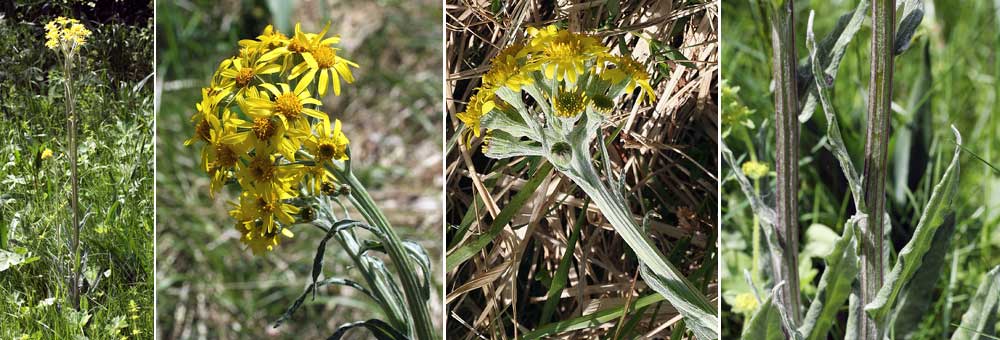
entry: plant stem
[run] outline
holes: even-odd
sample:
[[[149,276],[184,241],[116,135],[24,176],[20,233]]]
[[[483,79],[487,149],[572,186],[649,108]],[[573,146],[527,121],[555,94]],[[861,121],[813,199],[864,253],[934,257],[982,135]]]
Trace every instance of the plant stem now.
[[[656,278],[643,276],[648,285],[667,299],[685,318],[687,326],[693,330],[698,339],[715,339],[719,334],[717,313],[714,305],[672,264],[657,249],[634,219],[621,194],[612,189],[612,185],[604,185],[591,161],[590,145],[576,145],[572,147],[573,155],[570,171],[560,170],[574,181],[592,200],[616,231],[635,253],[641,264],[645,265]]]
[[[874,0],[872,6],[871,70],[867,127],[865,147],[863,186],[865,201],[869,209],[866,226],[861,236],[861,246],[860,259],[862,266],[860,281],[861,286],[860,303],[861,308],[873,300],[883,283],[884,268],[883,245],[885,190],[885,181],[887,162],[890,123],[894,53],[895,0]],[[860,317],[859,334],[858,339],[882,339],[883,331],[877,321],[862,310]]]
[[[801,322],[798,268],[798,243],[799,235],[797,206],[799,145],[799,124],[797,116],[797,85],[796,72],[797,66],[793,0],[785,0],[776,8],[771,6],[771,34],[773,57],[773,79],[775,83],[776,165],[777,184],[776,197],[776,226],[779,241],[783,248],[782,255],[771,251],[775,283],[786,282],[777,298],[778,302],[787,308],[796,327]]]
[[[64,60],[64,85],[66,94],[65,99],[66,104],[68,121],[69,149],[69,154],[71,170],[71,191],[70,204],[71,208],[73,237],[71,245],[72,249],[73,261],[72,281],[70,284],[70,292],[71,302],[75,309],[79,309],[80,305],[80,294],[79,290],[80,276],[80,269],[79,238],[80,230],[78,210],[78,187],[76,133],[76,126],[77,118],[75,114],[75,108],[74,97],[72,87],[72,60],[67,56]]]
[[[385,216],[377,206],[365,188],[349,169],[345,171],[333,171],[336,177],[351,188],[351,200],[370,224],[384,233],[386,239],[383,243],[387,254],[395,265],[396,271],[402,284],[409,311],[413,319],[413,327],[418,340],[431,340],[436,338],[426,302],[423,298],[417,273],[418,267],[413,264],[403,247],[402,242]]]

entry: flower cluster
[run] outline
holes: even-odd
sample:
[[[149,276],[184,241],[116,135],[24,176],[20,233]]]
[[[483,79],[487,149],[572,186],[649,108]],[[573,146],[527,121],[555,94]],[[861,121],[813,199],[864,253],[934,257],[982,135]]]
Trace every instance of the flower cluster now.
[[[754,161],[748,161],[743,163],[741,167],[743,172],[750,178],[756,180],[765,177],[769,172],[769,166],[765,163]]]
[[[589,107],[600,113],[610,113],[615,106],[614,97],[622,93],[631,93],[637,86],[642,89],[639,99],[653,100],[655,95],[649,82],[650,76],[643,65],[628,56],[613,55],[597,38],[588,35],[559,29],[553,25],[542,28],[528,28],[529,38],[526,43],[512,45],[499,52],[492,60],[490,69],[482,78],[482,84],[470,99],[464,111],[456,115],[476,137],[480,136],[482,119],[495,109],[502,109],[510,104],[498,99],[496,93],[502,88],[507,88],[515,92],[521,92],[525,87],[538,86],[552,109],[555,116],[561,118],[576,118]]]
[[[46,32],[46,41],[45,45],[52,50],[61,50],[66,56],[72,56],[78,51],[80,47],[86,44],[86,39],[91,35],[91,31],[87,29],[76,19],[66,18],[61,16],[45,24]]]
[[[191,120],[194,125],[194,135],[185,144],[203,144],[201,152],[201,167],[211,178],[210,194],[214,196],[225,184],[235,183],[242,189],[238,202],[232,202],[230,214],[236,221],[235,228],[242,233],[242,240],[256,255],[273,250],[283,237],[293,237],[288,227],[309,217],[309,209],[292,204],[300,197],[337,194],[335,180],[327,167],[335,161],[347,161],[348,140],[339,120],[332,121],[327,113],[321,111],[321,98],[330,86],[338,96],[341,91],[341,80],[348,83],[355,82],[350,68],[358,65],[338,55],[339,36],[326,37],[329,24],[320,33],[303,33],[300,24],[296,24],[294,34],[290,38],[269,25],[256,39],[239,41],[239,54],[222,61],[209,86],[202,89],[202,97]],[[315,88],[319,98],[312,95],[311,88]]]

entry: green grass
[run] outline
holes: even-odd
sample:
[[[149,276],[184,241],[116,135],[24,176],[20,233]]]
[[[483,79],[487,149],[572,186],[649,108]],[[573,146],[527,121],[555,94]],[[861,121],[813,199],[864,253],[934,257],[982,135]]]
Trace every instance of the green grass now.
[[[70,339],[80,336],[96,339],[150,337],[153,333],[153,210],[152,89],[131,75],[139,66],[110,70],[86,56],[77,70],[78,109],[81,120],[78,136],[81,210],[91,213],[81,232],[81,247],[86,256],[84,271],[89,286],[82,298],[80,314],[67,301],[70,264],[69,170],[62,80],[55,54],[42,45],[41,32],[21,20],[0,20],[0,63],[9,74],[39,74],[0,85],[0,208],[0,223],[10,239],[6,250],[27,260],[0,272],[0,339]],[[95,33],[89,47],[99,49],[118,46],[126,57],[151,56],[151,51],[133,44],[128,49],[112,37],[140,37],[144,28],[150,42],[149,28],[115,25],[116,33],[107,31],[107,27],[86,22]],[[46,148],[53,150],[54,158],[41,160],[37,157]]]
[[[379,3],[283,2],[288,8],[267,7],[263,1],[240,1],[237,11],[213,1],[195,1],[187,8],[171,2],[158,2],[158,81],[164,85],[157,117],[158,298],[161,309],[172,312],[158,314],[158,336],[165,338],[193,336],[227,339],[254,339],[266,336],[282,338],[326,338],[342,323],[385,317],[378,314],[379,306],[355,290],[334,285],[320,289],[315,299],[307,298],[301,308],[278,328],[271,327],[309,284],[314,256],[324,233],[317,228],[295,228],[295,236],[268,255],[254,257],[240,242],[225,202],[236,199],[237,190],[225,189],[213,199],[208,194],[209,177],[198,169],[200,149],[182,144],[194,131],[188,120],[219,61],[235,53],[238,39],[257,36],[267,23],[302,22],[304,31],[319,31],[327,20],[332,20],[330,33],[342,35],[342,55],[361,65],[353,71],[358,82],[345,86],[339,98],[330,93],[323,99],[325,111],[342,121],[351,145],[353,169],[403,239],[417,241],[427,249],[432,258],[431,314],[437,329],[441,329],[441,212],[440,154],[441,146],[440,3],[435,1],[384,1]],[[363,282],[349,257],[332,241],[324,257],[324,274]],[[349,336],[367,335],[360,331],[352,331]],[[288,18],[279,20],[280,12],[288,12]]]
[[[909,50],[896,59],[893,102],[897,109],[891,113],[886,208],[893,223],[889,243],[897,253],[913,235],[918,218],[951,157],[955,139],[948,126],[954,124],[964,140],[960,174],[954,205],[956,225],[940,277],[928,284],[927,294],[922,298],[929,308],[912,334],[917,339],[938,338],[952,334],[987,272],[1000,263],[996,255],[1000,247],[1000,173],[995,169],[1000,160],[1000,120],[995,113],[1000,109],[996,80],[1000,73],[996,47],[1000,39],[1000,26],[994,5],[989,2],[964,3],[959,7],[948,1],[927,2],[928,10]],[[747,0],[726,0],[723,5],[723,77],[729,86],[739,86],[738,100],[755,112],[742,120],[754,122],[744,136],[734,124],[722,127],[733,130],[725,139],[740,163],[753,158],[774,165],[773,99],[770,89],[770,47],[766,34],[766,22],[752,14],[757,13]],[[805,236],[815,225],[817,236],[825,226],[838,235],[853,212],[849,190],[833,156],[820,145],[827,126],[820,106],[809,121],[802,126],[798,222]],[[741,270],[751,268],[753,214],[727,166],[723,171],[723,317],[724,338],[738,337],[749,317],[732,311],[735,294],[749,292]],[[862,166],[869,67],[870,17],[849,46],[830,93],[847,149],[858,171]],[[800,1],[796,3],[798,53],[800,65],[808,54],[805,44],[805,25],[810,9],[817,12],[815,30],[819,39],[831,30],[839,15],[849,12],[858,1],[810,3]],[[825,268],[821,257],[802,257],[803,301],[813,301],[818,280]],[[801,254],[832,246],[832,238],[802,238]],[[774,203],[773,173],[759,182],[758,190],[766,203]],[[926,121],[915,120],[919,104],[926,104]],[[913,143],[906,144],[903,132],[908,125],[913,131]],[[844,333],[844,323],[835,324],[830,332],[836,337]],[[923,89],[919,80],[929,74],[930,86]],[[846,306],[837,313],[843,318],[847,316]],[[735,112],[724,109],[724,117]]]

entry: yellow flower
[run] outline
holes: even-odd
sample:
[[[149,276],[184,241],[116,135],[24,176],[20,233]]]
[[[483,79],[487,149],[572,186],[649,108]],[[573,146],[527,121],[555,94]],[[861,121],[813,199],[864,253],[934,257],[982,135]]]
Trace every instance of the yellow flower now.
[[[480,120],[488,113],[496,107],[496,103],[494,102],[495,94],[493,90],[488,88],[479,88],[470,98],[465,111],[459,113],[455,116],[466,125],[469,130],[478,138],[481,134]]]
[[[734,302],[732,309],[734,313],[748,314],[752,313],[756,310],[758,306],[758,302],[756,298],[750,293],[740,293],[735,297]]]
[[[218,85],[222,93],[217,96],[224,97],[235,91],[236,97],[242,97],[244,90],[254,85],[255,81],[258,76],[276,73],[281,70],[280,65],[263,62],[253,62],[252,58],[234,57],[220,65],[225,67],[220,73],[220,82]]]
[[[230,178],[230,172],[234,170],[242,156],[248,152],[250,145],[246,139],[229,138],[236,134],[237,126],[245,122],[239,119],[227,107],[224,111],[222,120],[212,116],[208,117],[212,127],[208,144],[202,148],[202,162],[203,168],[212,178],[210,189],[210,196],[213,197]]]
[[[557,93],[553,101],[553,110],[555,115],[562,118],[572,118],[582,113],[589,103],[588,97],[581,91],[570,92],[560,89]]]
[[[572,83],[576,83],[577,77],[585,72],[589,66],[586,64],[597,57],[607,55],[606,48],[591,36],[571,32],[567,30],[558,30],[553,32],[555,26],[550,26],[543,30],[536,30],[536,35],[532,38],[531,45],[538,50],[537,56],[533,55],[533,63],[542,69],[546,78],[561,81],[565,79]]]
[[[314,47],[311,52],[307,52],[302,54],[304,61],[294,67],[291,71],[290,79],[294,79],[304,74],[304,75],[299,81],[303,83],[311,84],[318,71],[319,75],[318,92],[321,97],[325,94],[329,82],[332,78],[334,94],[339,96],[341,92],[341,87],[340,78],[342,78],[348,83],[354,83],[354,78],[348,66],[359,67],[356,63],[341,57],[336,54],[339,49],[321,44]]]
[[[43,150],[40,157],[42,160],[46,160],[52,158],[53,156],[53,151],[47,148]]]
[[[91,31],[85,28],[78,20],[65,18],[60,16],[45,25],[46,33],[46,41],[45,46],[53,50],[60,50],[68,56],[72,56],[80,47],[86,44],[86,39],[91,35]]]
[[[314,160],[318,165],[335,159],[343,161],[348,159],[346,152],[349,141],[341,130],[341,123],[339,119],[335,121],[333,129],[331,130],[328,122],[322,122],[316,126],[316,133],[302,143],[314,158]]]
[[[488,88],[497,88],[506,86],[516,92],[521,91],[521,86],[533,83],[533,79],[529,75],[533,68],[522,65],[526,51],[524,44],[515,44],[504,49],[495,56],[492,60],[492,64],[489,71],[482,77],[483,87]]]
[[[275,157],[270,154],[257,152],[247,163],[239,162],[237,164],[238,173],[237,180],[245,192],[250,192],[260,196],[278,196],[289,195],[292,193],[291,184],[297,181],[300,171],[304,166],[300,164],[281,164],[277,163]]]
[[[289,123],[285,116],[270,109],[273,104],[267,95],[249,87],[246,92],[246,100],[238,100],[240,106],[250,119],[236,125],[241,131],[226,137],[223,142],[233,144],[246,142],[251,144],[258,154],[277,152],[291,161],[295,161],[295,154],[301,145],[301,141],[309,134],[308,122],[304,128],[301,124],[296,128],[288,129]]]
[[[283,200],[291,198],[291,195],[286,193],[262,193],[244,192],[240,198],[240,202],[234,210],[230,212],[233,217],[241,221],[261,221],[260,232],[267,233],[273,233],[277,228],[276,222],[280,222],[285,226],[289,226],[294,224],[294,219],[292,215],[297,214],[299,209],[292,205],[284,202]]]
[[[212,125],[210,121],[210,117],[216,117],[219,97],[213,94],[210,88],[202,88],[202,101],[196,104],[196,112],[191,118],[191,122],[195,124],[195,132],[193,136],[185,141],[185,145],[191,145],[198,141],[205,142],[209,142],[211,138],[211,133]]]
[[[769,173],[769,168],[767,164],[759,162],[753,161],[746,161],[741,167],[746,176],[754,180],[759,179],[765,176]]]
[[[256,254],[272,251],[283,238],[293,237],[289,228],[309,198],[323,193],[325,187],[338,189],[325,161],[346,160],[349,141],[338,119],[331,125],[329,116],[319,110],[323,103],[311,95],[309,89],[320,72],[317,87],[319,94],[324,94],[332,75],[334,92],[340,93],[340,80],[353,82],[354,78],[350,71],[356,64],[339,56],[334,45],[339,43],[339,37],[325,37],[329,24],[318,34],[303,32],[297,23],[294,35],[289,38],[269,25],[255,40],[240,40],[238,54],[221,62],[212,77],[210,85],[202,90],[202,98],[191,118],[194,129],[193,136],[185,141],[186,146],[204,142],[201,150],[202,168],[211,178],[210,196],[234,179],[240,190],[240,199],[228,213],[238,222],[234,225],[241,233],[241,241]],[[300,214],[304,217],[314,216],[315,211]],[[295,160],[304,155],[308,159],[302,163]],[[286,81],[297,78],[294,88]]]
[[[262,61],[271,61],[283,56],[283,70],[290,70],[292,59],[296,54],[301,55],[306,60],[312,59],[314,62],[316,59],[314,53],[317,48],[324,46],[328,47],[340,43],[340,36],[325,37],[331,23],[327,22],[322,31],[318,34],[304,33],[301,29],[301,23],[296,23],[295,29],[295,33],[292,38],[284,40],[280,40],[284,45],[273,49],[264,54],[261,58]]]
[[[241,195],[239,204],[234,203],[230,215],[237,220],[236,229],[242,233],[241,241],[250,247],[254,254],[258,255],[267,251],[272,251],[280,242],[280,235],[290,238],[294,236],[287,227],[295,224],[292,215],[299,213],[299,208],[282,201],[292,196],[287,195],[273,194],[261,195],[249,192],[245,192]],[[280,222],[284,226],[278,226],[275,222]]]
[[[273,100],[266,97],[247,98],[247,107],[250,111],[265,112],[270,112],[280,119],[285,128],[309,131],[309,122],[305,116],[309,116],[324,121],[328,121],[329,116],[315,109],[306,107],[305,105],[321,105],[320,101],[312,97],[307,89],[307,83],[300,82],[292,92],[288,84],[273,84],[267,83],[260,85],[273,95]]]
[[[272,49],[288,44],[289,40],[285,35],[271,25],[267,25],[264,29],[261,35],[257,36],[257,40],[245,39],[239,41],[239,45],[245,48],[254,49],[260,51],[269,51]]]
[[[655,94],[649,82],[650,76],[644,66],[629,56],[613,56],[604,58],[616,68],[607,68],[601,74],[601,78],[609,81],[613,84],[620,84],[624,82],[626,92],[631,93],[638,85],[642,90],[639,99],[641,102],[644,98],[650,101],[655,100]]]

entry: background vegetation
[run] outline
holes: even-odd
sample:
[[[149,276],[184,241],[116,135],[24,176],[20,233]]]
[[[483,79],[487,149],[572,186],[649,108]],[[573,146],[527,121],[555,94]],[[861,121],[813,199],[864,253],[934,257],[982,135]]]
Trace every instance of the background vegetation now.
[[[680,337],[686,329],[671,305],[650,299],[652,291],[639,278],[636,258],[581,190],[535,157],[493,160],[480,153],[481,139],[473,139],[471,145],[459,146],[462,126],[455,115],[462,110],[498,50],[524,38],[526,27],[553,24],[596,35],[615,52],[630,55],[649,67],[657,99],[650,104],[636,103],[634,95],[625,97],[610,114],[605,135],[613,168],[624,180],[636,218],[653,213],[649,234],[663,253],[712,299],[716,294],[717,162],[717,1],[619,1],[582,3],[468,0],[447,2],[448,83],[447,208],[448,338],[455,339],[532,337],[545,330],[557,338],[591,338]],[[541,321],[549,292],[556,296],[551,323]],[[453,254],[470,251],[476,255],[462,262]]]
[[[153,218],[152,82],[147,81],[152,69],[152,6],[150,1],[115,3],[17,1],[0,3],[0,184],[0,228],[8,242],[0,253],[0,339],[71,339],[85,337],[93,339],[148,338],[153,334]],[[60,56],[44,46],[44,24],[59,15],[80,19],[93,33],[83,50],[74,77],[78,100],[79,134],[80,208],[90,214],[81,232],[81,246],[85,256],[83,309],[78,314],[66,302],[70,257],[69,167],[66,150],[66,118]],[[53,158],[40,159],[44,149],[51,149]]]
[[[955,140],[948,126],[953,123],[962,134],[964,143],[955,209],[955,231],[941,272],[926,293],[928,311],[912,335],[914,339],[940,338],[953,332],[988,270],[1000,264],[1000,169],[1000,116],[1000,87],[995,83],[1000,75],[1000,60],[997,55],[1000,38],[1000,11],[993,2],[925,1],[926,13],[909,50],[896,59],[893,108],[886,209],[892,220],[891,239],[895,253],[911,238],[922,208],[950,159]],[[752,1],[725,0],[723,4],[723,79],[723,135],[741,163],[753,159],[770,164],[771,173],[760,180],[757,187],[764,199],[774,203],[774,121],[768,27]],[[853,212],[846,183],[833,156],[823,147],[826,122],[820,107],[802,127],[798,221],[803,235],[799,269],[805,302],[814,298],[816,283],[824,268],[822,258]],[[729,168],[723,168],[723,272],[723,338],[737,338],[747,319],[740,309],[733,309],[738,294],[749,292],[742,270],[751,268],[751,231],[756,221]],[[850,44],[835,79],[829,79],[843,137],[856,166],[862,167],[869,65],[870,17]],[[801,64],[808,54],[805,45],[805,26],[810,10],[816,10],[815,30],[819,38],[831,31],[840,15],[852,11],[857,1],[806,2],[796,1],[797,46]],[[834,326],[832,335],[844,333],[844,323]],[[840,314],[846,320],[846,305]]]
[[[243,249],[225,203],[237,197],[226,190],[214,199],[208,197],[209,178],[198,169],[199,149],[182,145],[193,132],[189,118],[219,62],[237,53],[237,40],[256,37],[267,24],[274,24],[285,34],[292,34],[295,22],[302,22],[304,31],[318,32],[328,20],[332,21],[330,33],[342,35],[341,54],[361,65],[353,71],[358,82],[346,86],[339,97],[328,94],[323,100],[325,109],[342,121],[351,146],[355,171],[403,239],[418,241],[430,252],[433,262],[431,314],[440,330],[441,300],[440,264],[441,198],[441,6],[439,1],[428,0],[412,1],[214,1],[202,0],[186,2],[159,1],[157,39],[159,99],[157,116],[158,300],[161,312],[158,316],[158,332],[162,338],[259,338],[263,336],[298,339],[325,338],[342,323],[374,317],[377,306],[358,291],[339,287],[326,287],[278,329],[271,326],[308,285],[316,246],[323,235],[317,228],[295,230],[296,236],[266,256],[255,257]],[[342,275],[356,279],[348,258],[331,245],[325,255],[326,272],[343,271]]]

